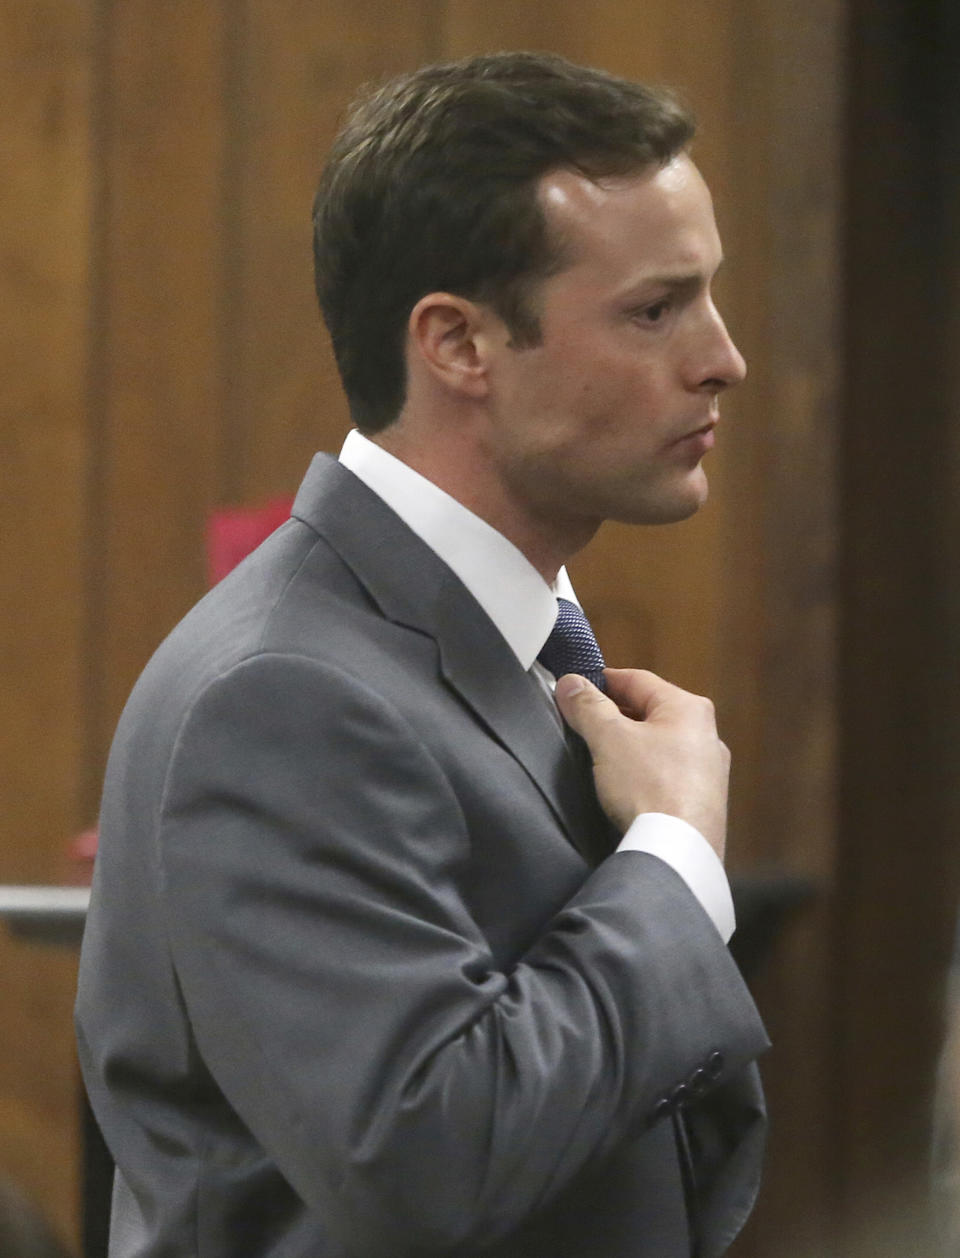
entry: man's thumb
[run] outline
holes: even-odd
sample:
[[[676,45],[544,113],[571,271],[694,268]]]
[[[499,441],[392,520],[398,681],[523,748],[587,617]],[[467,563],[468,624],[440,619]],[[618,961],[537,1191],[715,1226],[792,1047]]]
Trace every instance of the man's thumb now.
[[[577,674],[567,674],[558,679],[555,691],[555,696],[558,707],[567,724],[574,730],[589,741],[589,732],[598,716],[609,706],[615,714],[617,708],[603,693],[586,678]]]

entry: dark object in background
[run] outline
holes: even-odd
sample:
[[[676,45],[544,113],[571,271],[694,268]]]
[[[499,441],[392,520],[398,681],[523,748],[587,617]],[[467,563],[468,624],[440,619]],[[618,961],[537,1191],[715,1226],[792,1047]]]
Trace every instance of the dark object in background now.
[[[748,985],[755,979],[763,963],[771,953],[776,939],[786,919],[815,897],[818,888],[816,880],[802,875],[772,871],[768,873],[754,873],[730,876],[730,881],[736,914],[737,926],[729,945],[731,953]]]

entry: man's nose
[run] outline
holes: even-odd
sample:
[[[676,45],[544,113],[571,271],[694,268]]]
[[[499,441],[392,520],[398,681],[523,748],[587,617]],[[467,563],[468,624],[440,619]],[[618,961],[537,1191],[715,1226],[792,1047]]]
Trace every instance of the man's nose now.
[[[730,336],[724,321],[717,310],[711,303],[709,337],[709,347],[707,351],[706,368],[700,383],[701,388],[717,391],[731,387],[742,382],[746,375],[747,369],[745,360]]]

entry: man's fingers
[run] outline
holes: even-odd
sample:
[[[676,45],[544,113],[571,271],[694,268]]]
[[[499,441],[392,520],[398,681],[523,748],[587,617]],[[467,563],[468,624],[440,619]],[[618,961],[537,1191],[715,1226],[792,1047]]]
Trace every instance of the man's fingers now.
[[[607,687],[607,697],[586,679],[576,674],[570,674],[558,679],[555,693],[558,706],[567,723],[589,741],[589,731],[597,721],[608,720],[621,712],[635,719],[644,719],[657,711],[660,706],[685,693],[650,671],[642,670],[606,668],[604,674]]]
[[[696,715],[712,724],[714,720],[714,706],[709,699],[690,693],[647,670],[621,669],[606,668],[605,673],[607,693],[623,713],[638,720],[677,717],[682,711],[687,719],[695,719]]]
[[[644,719],[661,703],[668,700],[677,689],[654,673],[646,670],[606,668],[604,673],[608,695],[624,713],[636,719]]]
[[[556,702],[567,723],[585,739],[591,754],[598,799],[611,821],[624,833],[635,817],[644,812],[662,812],[686,820],[704,835],[721,857],[723,851],[729,754],[717,735],[712,705],[708,700],[684,691],[645,671],[606,669],[607,696],[580,676],[566,675],[557,681]]]
[[[607,692],[606,696],[585,678],[572,673],[558,679],[555,692],[557,704],[567,724],[590,743],[592,733],[621,713],[636,720],[659,722],[681,721],[715,729],[715,708],[709,699],[689,693],[646,670],[618,669],[606,668],[605,673]]]

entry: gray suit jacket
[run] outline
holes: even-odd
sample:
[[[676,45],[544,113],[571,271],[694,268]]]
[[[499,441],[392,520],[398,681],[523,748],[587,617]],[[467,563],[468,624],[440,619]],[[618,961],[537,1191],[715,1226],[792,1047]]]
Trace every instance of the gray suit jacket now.
[[[694,1217],[704,1258],[721,1253],[743,1223],[756,1193],[764,1118],[753,1060],[768,1044],[752,1002],[714,926],[678,875],[649,854],[616,853],[591,788],[545,698],[459,580],[379,499],[334,460],[317,456],[286,524],[189,614],[153,658],[129,700],[109,760],[92,906],[83,947],[77,1014],[82,1067],[93,1106],[118,1165],[111,1255],[119,1258],[396,1258],[424,1254],[520,1258],[687,1258]]]

